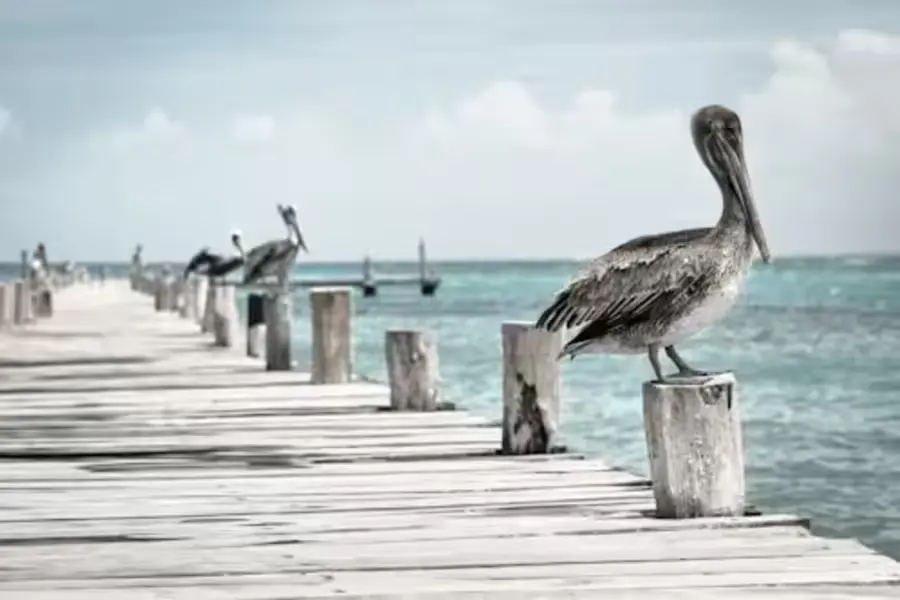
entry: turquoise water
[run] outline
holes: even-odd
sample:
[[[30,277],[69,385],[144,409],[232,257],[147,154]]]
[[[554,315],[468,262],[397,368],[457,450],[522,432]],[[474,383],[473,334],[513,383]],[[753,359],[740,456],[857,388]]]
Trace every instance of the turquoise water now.
[[[785,259],[752,271],[742,302],[722,324],[680,347],[686,359],[706,369],[734,369],[739,376],[750,502],[765,511],[793,512],[811,517],[818,532],[855,537],[900,559],[900,359],[900,258]],[[394,327],[425,328],[437,333],[445,398],[471,411],[498,419],[500,410],[500,323],[505,320],[534,319],[552,295],[578,268],[574,263],[435,264],[444,281],[435,298],[421,297],[415,288],[383,289],[377,298],[354,297],[357,371],[384,379],[383,330]],[[646,475],[646,458],[641,417],[640,384],[652,374],[645,357],[588,356],[564,363],[562,433],[566,444]],[[309,361],[308,301],[302,291],[295,298],[295,356],[303,365]],[[358,274],[358,264],[303,267],[301,276]],[[377,271],[413,272],[414,265],[382,265]],[[109,275],[125,274],[125,266],[109,267]],[[0,276],[16,272],[11,265]]]

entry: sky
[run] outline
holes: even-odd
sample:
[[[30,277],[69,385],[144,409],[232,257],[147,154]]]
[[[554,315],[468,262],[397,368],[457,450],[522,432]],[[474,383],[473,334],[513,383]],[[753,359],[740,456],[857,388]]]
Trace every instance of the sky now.
[[[0,260],[16,261],[20,250],[44,241],[53,259],[127,260],[139,241],[146,260],[185,260],[202,245],[227,251],[230,231],[240,229],[248,246],[286,235],[274,205],[294,203],[313,260],[414,259],[420,235],[433,258],[584,258],[598,255],[634,236],[715,223],[721,196],[689,141],[690,114],[705,104],[724,104],[741,114],[751,181],[773,255],[900,252],[900,60],[900,10],[889,0],[797,0],[722,2],[718,0],[319,0],[165,0],[125,2],[118,0],[0,0]]]

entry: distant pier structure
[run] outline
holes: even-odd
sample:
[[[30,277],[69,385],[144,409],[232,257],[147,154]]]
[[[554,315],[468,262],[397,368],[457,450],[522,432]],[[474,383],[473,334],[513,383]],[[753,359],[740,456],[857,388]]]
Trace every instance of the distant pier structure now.
[[[418,246],[418,265],[416,273],[404,274],[376,274],[373,261],[369,255],[365,257],[362,264],[362,270],[360,276],[336,277],[292,277],[290,284],[291,289],[322,287],[351,287],[361,289],[364,297],[373,297],[377,295],[379,289],[385,286],[418,286],[421,294],[425,296],[433,296],[441,283],[441,279],[427,262],[427,255],[424,240],[420,239]],[[259,287],[254,285],[245,286],[235,282],[224,282],[225,285],[235,285],[239,287]],[[301,273],[305,270],[302,262],[298,264]]]
[[[301,280],[299,284],[307,286],[312,285],[351,285],[361,288],[365,297],[376,297],[379,286],[390,285],[419,285],[421,294],[425,296],[433,296],[442,281],[427,263],[427,254],[424,240],[420,238],[418,245],[418,275],[399,275],[375,276],[373,262],[369,255],[364,258],[362,269],[362,279],[358,282],[337,279],[333,280],[309,282]]]

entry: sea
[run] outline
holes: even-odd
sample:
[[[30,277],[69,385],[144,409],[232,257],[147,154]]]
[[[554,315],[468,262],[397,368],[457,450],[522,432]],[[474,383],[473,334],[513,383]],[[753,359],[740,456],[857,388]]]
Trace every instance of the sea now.
[[[738,377],[748,481],[748,501],[763,512],[787,512],[809,517],[817,533],[855,538],[900,560],[900,256],[848,257],[776,259],[770,265],[755,264],[739,304],[723,322],[678,347],[685,360],[705,370],[733,370]],[[473,413],[499,420],[501,403],[500,326],[504,320],[534,320],[553,295],[579,269],[578,262],[449,262],[432,265],[443,281],[434,297],[422,297],[416,286],[380,289],[376,298],[353,297],[356,372],[375,378],[385,379],[384,331],[396,327],[429,329],[438,337],[443,398]],[[646,476],[648,465],[642,422],[641,383],[653,375],[646,357],[590,355],[563,362],[562,444]],[[305,291],[298,291],[295,300],[294,353],[301,366],[309,363],[309,307]],[[305,265],[298,266],[298,277],[359,275],[360,264]],[[415,273],[415,264],[381,263],[374,269],[377,274]],[[107,277],[126,276],[127,264],[86,265],[96,277],[102,265]],[[0,279],[17,276],[19,265],[0,265]]]

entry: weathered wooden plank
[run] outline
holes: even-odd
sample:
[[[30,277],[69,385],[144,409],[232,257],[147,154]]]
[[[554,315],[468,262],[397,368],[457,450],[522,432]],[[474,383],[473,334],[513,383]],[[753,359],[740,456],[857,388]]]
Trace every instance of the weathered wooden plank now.
[[[312,386],[300,381],[287,385],[283,382],[261,380],[257,382],[233,386],[221,381],[222,385],[201,385],[202,379],[195,376],[193,388],[169,389],[160,390],[151,388],[144,391],[137,389],[119,389],[104,391],[86,392],[75,389],[45,394],[38,391],[15,392],[10,390],[0,393],[0,405],[5,410],[16,401],[27,401],[29,405],[51,406],[58,405],[64,406],[74,401],[81,402],[88,397],[95,404],[126,402],[140,406],[148,404],[181,403],[192,401],[211,403],[234,398],[246,400],[255,398],[308,399],[312,401],[325,398],[346,397],[355,398],[373,396],[383,399],[387,407],[388,392],[386,386],[363,382],[355,383]],[[273,377],[283,373],[273,372]]]
[[[351,431],[361,429],[435,428],[446,427],[500,425],[497,421],[462,411],[408,412],[368,412],[352,415],[306,414],[292,418],[289,411],[296,398],[271,397],[255,399],[249,398],[226,401],[229,406],[237,411],[232,420],[221,420],[218,415],[207,415],[186,411],[182,418],[188,421],[198,421],[205,428],[254,426],[260,428],[275,426],[282,422],[293,428],[310,428]],[[83,408],[85,403],[81,400],[59,408],[48,408],[43,406],[28,411],[28,404],[22,403],[6,404],[0,400],[0,410],[5,421],[13,414],[15,423],[26,427],[31,424],[60,422],[64,423],[75,420],[70,412],[64,412],[74,407]],[[116,426],[145,424],[159,418],[160,409],[137,414],[127,408],[116,419]],[[280,410],[277,421],[267,418],[265,410]],[[79,426],[107,426],[106,421],[79,423]],[[90,403],[89,408],[104,408]],[[148,422],[147,416],[153,417]]]
[[[566,534],[600,536],[615,534],[639,534],[647,532],[671,532],[679,537],[695,535],[695,531],[722,529],[751,529],[779,527],[778,533],[790,537],[809,537],[802,519],[788,515],[748,518],[715,518],[696,523],[648,518],[612,518],[578,514],[486,515],[432,514],[413,513],[408,516],[396,513],[358,512],[342,514],[339,520],[330,515],[307,514],[301,519],[273,520],[265,515],[215,520],[216,538],[219,543],[248,544],[281,541],[327,544],[342,544],[455,540],[474,540],[493,537],[518,538],[528,544],[531,538]],[[205,539],[212,523],[201,519],[132,519],[81,521],[17,521],[4,523],[0,545],[21,544],[34,545],[93,540],[140,539]]]
[[[288,598],[319,598],[338,597],[351,600],[520,600],[524,597],[536,597],[542,600],[595,600],[598,596],[598,589],[574,589],[563,583],[554,588],[540,589],[538,597],[518,590],[408,591],[402,589],[373,593],[350,593],[337,585],[308,591],[304,585],[309,579],[304,576],[237,576],[226,575],[214,578],[181,578],[175,586],[152,580],[54,581],[56,588],[46,594],[35,595],[36,584],[29,582],[12,584],[4,589],[4,600],[41,600],[48,598],[70,600],[158,600],[162,598],[169,600],[282,600]],[[802,583],[795,585],[748,588],[705,586],[686,589],[660,588],[618,590],[616,596],[633,600],[757,600],[762,596],[767,600],[882,600],[896,597],[896,588],[888,584],[860,585],[835,584],[827,587]],[[107,587],[98,587],[105,582]]]
[[[302,571],[306,573],[346,571],[405,571],[403,578],[393,580],[407,590],[419,583],[410,571],[454,570],[453,575],[440,583],[445,587],[470,577],[480,587],[502,578],[499,572],[488,573],[488,569],[511,569],[516,584],[527,590],[527,583],[539,583],[543,578],[533,576],[543,571],[545,578],[560,580],[569,578],[562,565],[590,565],[593,569],[582,569],[580,574],[600,587],[643,587],[649,579],[671,580],[673,575],[700,580],[718,575],[737,577],[739,573],[727,560],[759,558],[769,562],[766,569],[754,573],[757,584],[789,583],[785,570],[775,568],[793,558],[834,557],[829,569],[806,570],[808,583],[831,581],[830,575],[858,565],[900,582],[900,569],[894,561],[877,555],[852,540],[732,536],[730,529],[706,538],[696,537],[667,542],[657,534],[594,537],[588,536],[559,536],[536,538],[527,544],[517,539],[480,539],[475,543],[467,541],[407,542],[342,545],[335,544],[279,543],[240,547],[216,545],[211,537],[208,546],[198,546],[195,541],[180,541],[20,546],[0,549],[5,581],[39,578],[46,580],[118,577],[151,577],[158,578],[231,574],[264,574]],[[684,570],[684,561],[703,561],[701,575],[697,576],[697,566]]]

